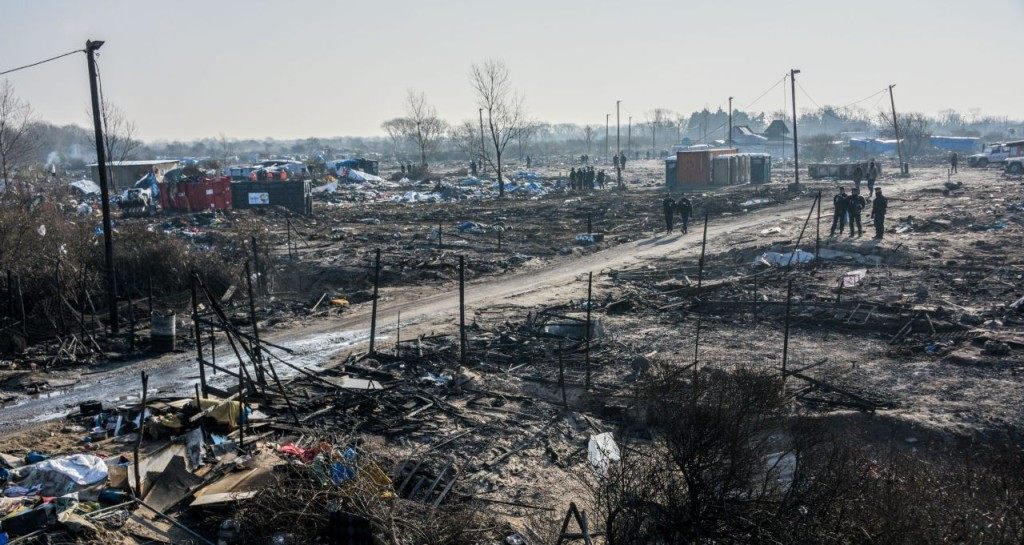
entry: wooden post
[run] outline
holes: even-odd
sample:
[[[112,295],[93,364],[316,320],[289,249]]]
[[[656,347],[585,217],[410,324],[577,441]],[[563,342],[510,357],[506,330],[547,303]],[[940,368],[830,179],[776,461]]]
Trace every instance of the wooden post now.
[[[400,309],[397,314],[396,336],[395,353],[396,357],[400,357],[401,330],[401,314]]]
[[[257,277],[257,291],[258,295],[266,295],[267,289],[263,272],[259,259],[259,255],[257,241],[255,236],[251,236],[251,243],[253,258],[253,263]]]
[[[247,282],[249,305],[249,312],[253,333],[253,364],[258,383],[262,386],[266,386],[266,379],[264,374],[262,358],[262,347],[259,335],[258,321],[255,308],[252,281],[252,277],[249,260],[245,262],[245,273]]]
[[[817,197],[817,206],[816,233],[815,260],[818,261],[820,260],[820,247],[821,237],[820,233],[821,215],[821,205],[822,191],[819,190]]]
[[[438,249],[442,248],[442,222],[439,218],[438,223]]]
[[[784,333],[784,341],[782,363],[781,367],[783,386],[783,393],[785,393],[785,385],[787,374],[788,350],[790,331],[791,304],[792,302],[792,288],[793,280],[790,278],[787,285],[786,306]]]
[[[7,316],[9,323],[13,323],[15,320],[14,293],[13,278],[13,274],[11,270],[7,268],[6,273],[7,308]]]
[[[501,250],[502,235],[502,231],[500,228],[497,232],[497,251],[500,252]]]
[[[459,315],[460,347],[460,365],[466,366],[466,356],[467,346],[465,324],[465,263],[464,256],[460,254],[459,259]]]
[[[141,499],[143,496],[143,485],[140,474],[140,449],[145,433],[146,411],[148,384],[148,376],[145,371],[141,371],[142,390],[141,405],[137,440],[133,450],[133,460],[134,474],[136,485],[136,497]]]
[[[86,292],[86,281],[85,264],[83,259],[80,272],[79,299],[79,315],[80,333],[84,340],[86,334],[84,317],[86,300],[85,294]]]
[[[245,410],[245,380],[244,363],[239,353],[234,349],[239,363],[238,380],[238,400],[240,407],[240,412],[238,425],[239,427],[239,435],[238,452],[241,453],[244,447],[244,438]],[[226,332],[233,349],[234,347],[230,332]]]
[[[707,234],[708,214],[705,212],[705,217],[703,231],[701,251],[701,254],[699,262],[699,269],[697,289],[696,293],[699,296],[702,284],[703,273],[704,269]]]
[[[698,395],[699,348],[700,334],[702,322],[702,315],[698,314],[698,320],[696,326],[695,335],[694,358],[692,365],[693,369],[692,378],[693,402],[695,406]]]
[[[147,303],[149,315],[152,316],[154,307],[152,276],[151,272],[147,277]]]
[[[194,270],[192,274],[190,292],[191,290],[192,317],[194,328],[196,344],[197,358],[199,366],[199,371],[201,390],[204,399],[208,397],[205,369],[205,365],[202,352],[202,339],[198,308],[197,287],[196,285],[198,280],[197,274]]]
[[[588,279],[586,321],[586,337],[585,358],[585,391],[589,392],[591,384],[591,373],[592,375],[590,356],[592,334],[591,336],[592,322],[591,318],[592,314],[592,272],[588,272]]]
[[[587,232],[588,234],[593,233],[592,222],[592,213],[588,213],[587,218]]]
[[[212,322],[209,326],[209,336],[211,352],[211,362],[213,366],[212,370],[215,375],[217,371],[216,367],[217,363],[216,358],[216,351],[215,330]]]
[[[374,282],[372,298],[371,320],[369,354],[375,354],[375,342],[377,318],[378,301],[380,270],[381,250],[377,248],[375,256],[375,265]]]
[[[291,239],[291,227],[290,218],[286,218],[286,241],[289,259],[293,260],[292,246]]]
[[[814,213],[815,209],[819,202],[822,193],[819,192],[812,204],[801,230],[796,243],[788,261],[786,267],[790,267],[802,240],[804,234],[812,214]]]
[[[566,386],[565,381],[564,372],[563,349],[563,341],[559,341],[558,346],[559,383],[559,386],[561,390],[562,401],[563,407],[568,407],[567,402]]]

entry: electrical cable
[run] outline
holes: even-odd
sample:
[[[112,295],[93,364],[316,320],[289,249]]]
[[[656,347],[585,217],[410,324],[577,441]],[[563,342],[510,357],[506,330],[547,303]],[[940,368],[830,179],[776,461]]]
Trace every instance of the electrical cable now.
[[[29,64],[6,70],[0,72],[0,76],[33,67],[69,56],[76,53],[85,52],[84,48],[83,50],[74,50],[66,53],[42,60]]]
[[[815,106],[817,108],[820,110],[822,108],[809,94],[803,87],[801,83],[797,79],[796,83],[797,85],[803,93]]]

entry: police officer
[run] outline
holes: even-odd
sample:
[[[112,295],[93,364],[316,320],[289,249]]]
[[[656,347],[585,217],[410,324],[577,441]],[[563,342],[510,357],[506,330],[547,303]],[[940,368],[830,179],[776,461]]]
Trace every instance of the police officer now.
[[[854,183],[853,191],[859,191],[862,179],[863,179],[863,171],[860,166],[856,166],[853,172],[852,179]]]
[[[675,212],[676,202],[667,193],[663,201],[663,209],[666,226],[666,233],[671,233],[673,228],[673,221]]]
[[[833,197],[834,211],[833,221],[830,232],[830,237],[834,237],[837,225],[839,226],[839,232],[841,235],[845,227],[847,216],[848,197],[845,192],[845,187],[840,187],[840,192]]]
[[[577,170],[573,166],[570,170],[569,177],[571,191],[576,189]]]
[[[623,154],[620,157],[620,166],[622,170],[625,170],[627,161],[627,158],[625,153],[621,153]]]
[[[887,210],[888,198],[882,195],[882,188],[875,188],[875,198],[872,204],[872,209],[870,215],[874,222],[875,230],[875,239],[882,240],[884,231],[884,221]]]
[[[950,164],[952,173],[958,173],[958,155],[956,152],[952,152],[950,156]]]
[[[477,163],[474,161],[476,160],[471,160],[470,167],[471,175],[476,178],[478,171]]]
[[[682,229],[682,234],[687,234],[688,230],[688,223],[693,213],[693,209],[691,201],[687,197],[683,197],[677,202],[676,207],[681,217]]]
[[[858,237],[863,236],[863,231],[861,223],[861,215],[866,203],[865,198],[859,194],[859,189],[854,188],[847,202],[847,208],[849,219],[849,224],[850,232],[849,237],[854,237],[854,228],[856,227]]]

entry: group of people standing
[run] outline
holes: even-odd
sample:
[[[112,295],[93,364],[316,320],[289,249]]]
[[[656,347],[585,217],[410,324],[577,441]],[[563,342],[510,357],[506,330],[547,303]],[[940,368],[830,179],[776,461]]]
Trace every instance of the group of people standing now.
[[[616,154],[613,158],[613,163],[614,167],[618,170],[625,170],[627,159],[625,153],[620,154]]]
[[[862,236],[863,232],[861,221],[862,212],[869,200],[860,195],[859,188],[855,187],[848,196],[845,187],[839,187],[839,193],[833,197],[834,211],[833,221],[830,231],[830,237],[835,237],[837,225],[841,236],[847,224],[849,224],[849,237]],[[882,188],[874,188],[874,198],[871,204],[870,217],[873,221],[875,229],[874,239],[882,240],[884,232],[884,222],[887,211],[888,199],[882,193]],[[870,187],[875,184],[871,183]]]
[[[673,199],[670,195],[666,195],[663,201],[663,209],[666,226],[666,232],[671,234],[674,224],[674,218],[676,213],[680,214],[681,224],[682,224],[681,231],[685,235],[688,231],[688,224],[693,214],[693,205],[689,198],[683,196],[677,201]]]
[[[602,189],[605,187],[606,175],[604,170],[596,171],[592,165],[587,167],[571,168],[569,175],[570,186],[573,191],[586,190],[593,190],[597,187]]]
[[[859,191],[862,179],[866,176],[868,191],[868,195],[870,196],[874,190],[879,170],[873,158],[867,168],[867,173],[863,172],[859,166],[853,170],[853,175],[854,189]]]

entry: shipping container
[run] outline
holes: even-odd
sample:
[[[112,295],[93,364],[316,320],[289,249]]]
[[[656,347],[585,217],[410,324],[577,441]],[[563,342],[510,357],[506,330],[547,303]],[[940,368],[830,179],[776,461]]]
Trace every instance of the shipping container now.
[[[231,189],[231,182],[229,176],[223,176],[216,178],[208,178],[201,181],[189,182],[163,182],[159,184],[161,207],[165,210],[171,210],[185,212],[192,212],[206,210],[223,210],[230,209],[232,204]]]
[[[758,184],[769,183],[771,179],[771,162],[770,155],[766,154],[749,154],[750,168],[750,174],[749,183],[754,184]]]
[[[671,189],[686,190],[707,188],[717,184],[713,183],[713,174],[712,161],[716,156],[735,154],[737,150],[729,148],[719,149],[677,151],[675,161],[675,185],[670,184]]]
[[[281,206],[299,214],[307,215],[312,213],[311,183],[307,180],[293,181],[235,182],[231,184],[232,201],[233,207],[237,209],[256,208],[271,206]]]
[[[725,186],[732,185],[732,178],[734,155],[719,155],[712,158],[712,186]]]

